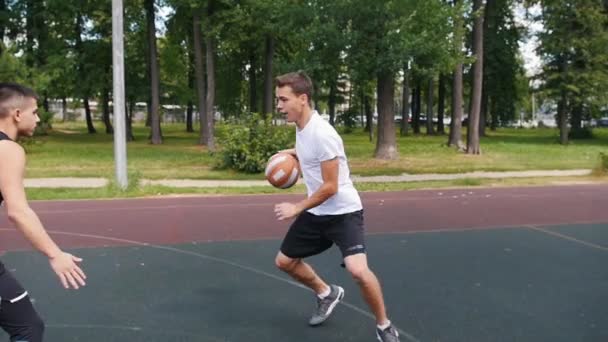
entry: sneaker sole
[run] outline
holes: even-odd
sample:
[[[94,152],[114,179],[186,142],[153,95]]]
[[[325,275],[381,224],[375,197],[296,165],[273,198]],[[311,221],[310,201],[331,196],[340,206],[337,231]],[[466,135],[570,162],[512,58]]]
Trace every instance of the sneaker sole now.
[[[344,298],[345,292],[343,288],[338,286],[339,292],[339,294],[335,301],[330,304],[329,308],[325,317],[323,320],[315,324],[310,324],[308,325],[315,326],[319,325],[321,324],[327,320],[333,311],[336,305]]]

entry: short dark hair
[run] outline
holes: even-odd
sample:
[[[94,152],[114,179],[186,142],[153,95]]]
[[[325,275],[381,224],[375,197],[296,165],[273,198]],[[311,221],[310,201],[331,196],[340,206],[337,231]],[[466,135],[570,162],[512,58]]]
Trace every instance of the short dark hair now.
[[[26,98],[32,98],[36,100],[38,99],[38,96],[34,90],[25,86],[16,83],[4,82],[0,82],[0,117],[7,115],[8,111],[15,106],[14,102],[21,101]]]
[[[313,86],[312,82],[310,78],[304,71],[300,70],[301,71],[293,72],[289,73],[278,76],[275,80],[276,86],[280,88],[286,86],[290,86],[293,92],[298,95],[306,94],[308,98],[308,102],[311,103],[313,91]]]

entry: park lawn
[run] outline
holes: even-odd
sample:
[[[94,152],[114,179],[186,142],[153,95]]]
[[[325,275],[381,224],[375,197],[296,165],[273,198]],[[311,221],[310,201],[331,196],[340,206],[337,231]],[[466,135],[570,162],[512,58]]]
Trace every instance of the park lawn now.
[[[405,173],[453,173],[481,171],[549,170],[558,169],[591,169],[597,165],[599,152],[608,153],[608,129],[594,129],[594,139],[574,140],[567,146],[558,145],[558,131],[554,129],[519,129],[509,128],[494,132],[488,131],[488,136],[481,139],[482,155],[470,156],[446,147],[447,136],[412,135],[398,138],[399,159],[389,161],[373,159],[375,141],[370,143],[368,135],[359,129],[354,133],[342,134],[352,173],[356,175],[395,175]],[[264,175],[239,173],[235,171],[216,169],[219,153],[211,153],[198,144],[198,132],[187,133],[183,124],[163,124],[164,144],[155,146],[148,143],[149,129],[141,125],[134,126],[136,140],[128,143],[127,159],[129,172],[133,177],[149,179],[171,179],[176,178],[199,179],[261,179]],[[112,178],[114,174],[114,164],[113,137],[99,129],[98,134],[88,134],[83,123],[55,123],[49,135],[36,137],[33,141],[24,142],[28,155],[27,177],[33,178],[46,177],[99,177]],[[215,133],[220,137],[231,127],[219,124]]]

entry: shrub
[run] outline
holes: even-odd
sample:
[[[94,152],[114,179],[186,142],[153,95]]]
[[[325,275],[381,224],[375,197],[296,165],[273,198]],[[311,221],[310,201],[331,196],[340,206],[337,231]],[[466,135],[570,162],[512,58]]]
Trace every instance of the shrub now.
[[[276,126],[272,125],[272,117],[264,119],[258,114],[252,114],[247,120],[244,125],[236,125],[226,132],[224,136],[219,139],[221,145],[220,156],[218,167],[223,168],[230,168],[249,173],[257,173],[264,170],[267,160],[275,153],[279,150],[290,148],[292,141],[292,133],[283,127]]]
[[[569,133],[569,138],[572,139],[592,139],[593,137],[593,133],[591,128],[587,127],[581,127],[583,128],[575,129],[571,129]]]

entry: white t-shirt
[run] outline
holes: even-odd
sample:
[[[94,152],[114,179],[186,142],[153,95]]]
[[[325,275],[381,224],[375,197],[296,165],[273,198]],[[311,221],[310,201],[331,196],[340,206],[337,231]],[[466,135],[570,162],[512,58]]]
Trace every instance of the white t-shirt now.
[[[350,173],[345,153],[342,139],[336,131],[327,121],[323,120],[317,112],[313,111],[311,118],[303,129],[296,129],[296,151],[309,197],[320,188],[323,183],[321,168],[321,162],[338,158],[339,162],[338,192],[318,206],[307,210],[313,215],[339,215],[354,212],[362,209],[360,197],[350,178]]]

